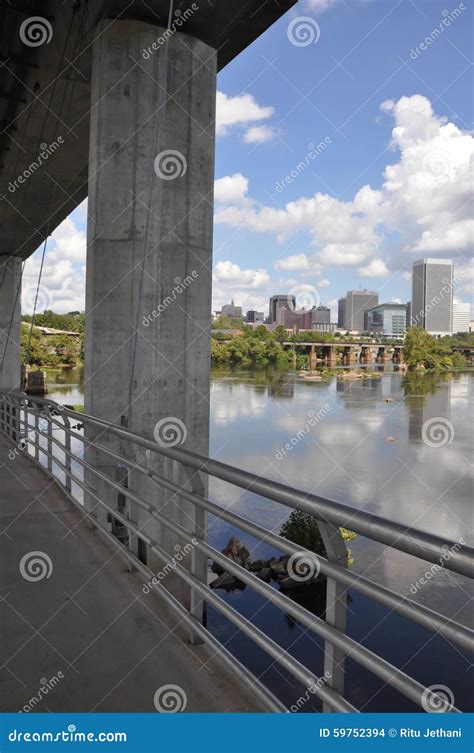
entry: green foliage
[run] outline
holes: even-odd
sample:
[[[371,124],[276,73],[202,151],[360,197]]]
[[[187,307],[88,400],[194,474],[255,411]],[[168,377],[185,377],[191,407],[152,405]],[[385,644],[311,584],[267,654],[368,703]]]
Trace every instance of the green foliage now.
[[[220,315],[212,322],[211,329],[238,329],[242,330],[244,326],[241,319],[237,319],[224,315]]]
[[[84,312],[72,312],[65,314],[57,314],[50,310],[46,310],[42,313],[37,313],[35,317],[35,325],[70,331],[84,333],[84,322],[85,316]],[[31,323],[32,318],[31,315],[24,315],[21,319],[25,322]]]
[[[39,330],[34,327],[30,338],[30,325],[26,322],[22,322],[21,331],[21,354],[22,362],[26,363],[28,344],[30,340],[29,360],[31,365],[39,368],[65,366],[76,366],[83,358],[83,337],[73,337],[61,335],[55,336],[45,336]]]
[[[407,366],[412,369],[423,368],[431,370],[442,371],[450,370],[454,367],[461,368],[467,364],[466,360],[463,355],[457,352],[452,353],[451,349],[455,343],[452,342],[453,338],[449,337],[437,339],[424,330],[418,327],[410,327],[406,332],[404,344],[404,355]]]
[[[280,535],[292,542],[319,555],[326,557],[326,552],[317,521],[313,516],[298,509],[292,511],[288,519],[282,526],[280,531]],[[344,541],[350,541],[356,538],[356,534],[344,528],[338,529]],[[350,549],[348,550],[349,560],[349,565],[351,562]]]

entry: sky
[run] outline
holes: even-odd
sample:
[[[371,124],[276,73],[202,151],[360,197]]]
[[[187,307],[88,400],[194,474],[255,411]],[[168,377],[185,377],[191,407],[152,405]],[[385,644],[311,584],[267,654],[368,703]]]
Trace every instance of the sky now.
[[[337,299],[350,289],[365,288],[379,291],[379,302],[405,302],[411,298],[411,268],[413,260],[427,257],[452,258],[458,275],[454,300],[469,302],[472,294],[473,221],[469,193],[472,188],[473,137],[472,132],[472,0],[302,0],[218,75],[214,248],[213,311],[232,299],[245,310],[253,308],[267,312],[269,295],[293,292],[301,305],[330,305],[336,318]],[[51,308],[59,312],[84,309],[87,206],[84,202],[55,230],[48,242],[38,309]],[[40,260],[39,251],[25,264],[23,308],[26,313],[32,308]]]

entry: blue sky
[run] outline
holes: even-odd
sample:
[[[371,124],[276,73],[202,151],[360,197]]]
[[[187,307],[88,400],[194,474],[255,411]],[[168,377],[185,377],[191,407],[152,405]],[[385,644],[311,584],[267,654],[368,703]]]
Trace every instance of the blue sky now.
[[[469,160],[472,156],[471,57],[472,2],[449,2],[434,0],[303,0],[223,71],[218,78],[218,130],[216,152],[216,196],[214,309],[232,298],[245,308],[262,308],[270,294],[302,289],[305,296],[332,305],[347,289],[361,287],[380,290],[380,301],[410,300],[410,263],[417,258],[433,256],[452,258],[462,275],[455,293],[459,300],[470,301],[469,259],[472,255],[473,232],[469,214]],[[83,308],[86,212],[80,207],[57,231],[49,245],[45,286],[55,309]],[[27,281],[35,279],[38,257],[27,264]]]

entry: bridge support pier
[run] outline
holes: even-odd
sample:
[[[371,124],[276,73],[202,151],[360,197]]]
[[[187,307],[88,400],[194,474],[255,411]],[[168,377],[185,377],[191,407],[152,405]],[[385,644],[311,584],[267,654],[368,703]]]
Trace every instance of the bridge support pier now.
[[[90,141],[85,357],[85,412],[149,437],[164,448],[184,446],[188,450],[208,455],[209,415],[211,283],[215,122],[216,50],[189,35],[173,34],[163,46],[155,47],[165,30],[152,24],[127,20],[104,21],[94,41]],[[158,487],[137,471],[130,470],[126,485],[189,531],[206,536],[207,517],[177,495]],[[207,577],[207,562],[203,556],[185,550],[185,541],[151,518],[149,513],[128,500],[125,506],[128,516],[173,557],[180,553],[180,563],[203,579]],[[146,466],[179,485],[206,493],[206,484],[174,461],[117,439],[108,444],[96,429],[88,438],[125,452],[130,460]],[[199,605],[167,566],[165,586],[199,618]],[[86,460],[115,481],[118,463],[102,452],[89,448]],[[164,564],[140,541],[131,541],[133,551],[155,572],[162,573]],[[88,472],[88,482],[112,507],[117,507],[120,495]],[[85,502],[89,509],[96,505],[92,497]],[[143,50],[156,50],[143,58]]]
[[[21,385],[21,360],[20,355],[21,333],[21,287],[22,259],[18,257],[0,256],[0,389],[19,390]]]

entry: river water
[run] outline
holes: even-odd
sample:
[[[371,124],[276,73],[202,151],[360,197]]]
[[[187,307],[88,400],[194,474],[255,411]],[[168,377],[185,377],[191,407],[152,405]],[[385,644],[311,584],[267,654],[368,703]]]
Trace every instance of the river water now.
[[[473,545],[472,399],[474,375],[465,371],[448,376],[406,375],[389,367],[374,367],[371,378],[350,382],[333,377],[317,383],[301,379],[296,373],[271,370],[213,371],[211,390],[211,456],[276,480],[415,527]],[[470,710],[472,658],[439,636],[349,590],[348,634],[428,686],[445,685],[453,692],[458,709]],[[367,574],[370,578],[472,627],[474,615],[468,603],[474,594],[467,580],[414,558],[359,537],[350,542],[353,572]],[[219,592],[225,599],[320,676],[323,671],[322,642],[315,635],[247,588],[227,593]],[[208,628],[290,707],[306,694],[303,688],[211,608],[207,611]],[[417,707],[348,658],[346,662],[346,692],[353,705],[364,711],[417,711]],[[212,500],[278,532],[289,513],[287,508],[214,479],[209,490]],[[278,553],[212,515],[209,522],[209,542],[222,550],[231,535],[237,535],[256,559]],[[50,381],[50,398],[64,404],[82,403],[81,371],[64,371]],[[324,593],[311,593],[301,603],[320,617],[324,612]],[[321,708],[313,695],[300,707],[303,712]],[[316,414],[315,427],[308,422]]]

